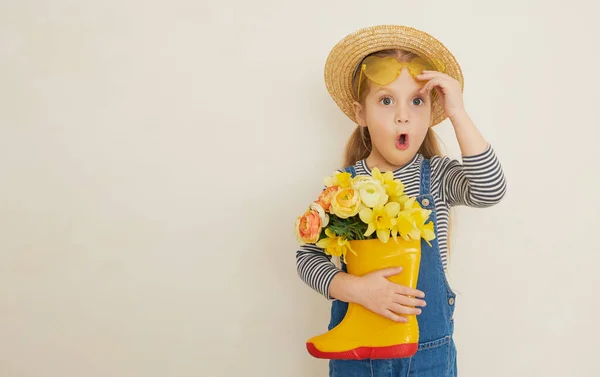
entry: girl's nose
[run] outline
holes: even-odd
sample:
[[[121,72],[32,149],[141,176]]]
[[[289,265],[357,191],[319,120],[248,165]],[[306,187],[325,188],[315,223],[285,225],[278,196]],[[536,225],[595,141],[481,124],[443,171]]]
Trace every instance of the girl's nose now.
[[[400,104],[397,109],[396,116],[396,122],[400,124],[403,124],[408,123],[409,119],[408,110],[406,106],[402,104]]]
[[[408,118],[407,114],[399,114],[398,116],[397,114],[396,121],[397,123],[402,124],[408,123]]]

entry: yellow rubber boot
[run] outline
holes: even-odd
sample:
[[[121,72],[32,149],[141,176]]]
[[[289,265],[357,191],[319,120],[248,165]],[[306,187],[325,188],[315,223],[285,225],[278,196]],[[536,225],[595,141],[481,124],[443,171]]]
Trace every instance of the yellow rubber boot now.
[[[419,334],[418,322],[415,315],[402,315],[408,318],[407,322],[402,323],[393,321],[370,311],[358,304],[349,303],[347,311],[342,321],[333,329],[323,334],[313,337],[307,341],[307,350],[313,357],[329,359],[376,359],[409,357],[415,354],[418,348]],[[357,276],[362,276],[373,271],[385,268],[402,266],[404,270],[399,274],[388,278],[390,281],[416,289],[421,256],[420,240],[414,241],[407,241],[399,238],[397,243],[391,238],[386,244],[376,239],[353,241],[349,242],[356,255],[348,251],[346,258],[348,273]]]

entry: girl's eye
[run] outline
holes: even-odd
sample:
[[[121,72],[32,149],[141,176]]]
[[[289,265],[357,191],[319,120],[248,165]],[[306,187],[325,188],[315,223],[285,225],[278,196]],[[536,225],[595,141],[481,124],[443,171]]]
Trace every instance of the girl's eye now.
[[[380,102],[387,106],[390,105],[391,105],[392,101],[393,100],[389,97],[383,97]]]
[[[421,97],[413,99],[413,104],[417,106],[418,106],[424,103],[424,101]]]

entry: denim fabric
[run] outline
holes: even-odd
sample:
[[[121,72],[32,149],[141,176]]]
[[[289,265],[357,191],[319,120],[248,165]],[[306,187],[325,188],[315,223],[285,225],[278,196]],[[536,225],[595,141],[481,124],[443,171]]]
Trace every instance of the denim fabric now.
[[[416,354],[408,358],[370,360],[329,360],[329,377],[338,377],[453,377],[457,376],[457,351],[452,337],[454,330],[453,316],[456,296],[449,285],[444,272],[437,239],[431,241],[431,247],[422,239],[421,260],[417,288],[425,293],[426,306],[422,308],[422,313],[417,316],[420,332],[418,350]],[[430,219],[434,224],[437,233],[435,203],[430,188],[430,164],[428,159],[422,163],[420,193],[417,199],[423,208],[433,210]],[[328,328],[331,329],[339,324],[344,317],[348,307],[347,303],[336,300],[332,302],[331,319]],[[347,167],[346,171],[355,176],[354,167]],[[346,267],[343,262],[342,267],[345,271]]]

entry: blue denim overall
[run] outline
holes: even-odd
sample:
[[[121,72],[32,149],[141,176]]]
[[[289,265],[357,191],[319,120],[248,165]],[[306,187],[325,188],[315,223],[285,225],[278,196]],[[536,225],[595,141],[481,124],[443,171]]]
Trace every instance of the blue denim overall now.
[[[429,246],[425,240],[421,240],[422,252],[417,288],[425,293],[426,306],[421,308],[423,312],[417,316],[420,334],[418,350],[414,357],[397,359],[329,360],[329,377],[361,377],[365,376],[380,377],[453,377],[457,375],[456,349],[453,339],[454,324],[453,317],[455,300],[456,296],[448,284],[443,268],[437,237]],[[430,161],[426,159],[422,162],[420,182],[420,193],[417,199],[423,208],[433,210],[430,218],[434,223],[437,235],[437,225],[434,199],[430,191]],[[344,317],[348,307],[347,303],[335,299],[332,303],[329,330],[339,324]],[[355,177],[354,167],[350,166],[344,169]],[[342,261],[342,270],[347,271],[346,266]]]

